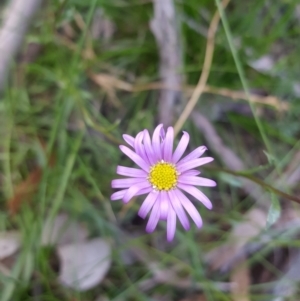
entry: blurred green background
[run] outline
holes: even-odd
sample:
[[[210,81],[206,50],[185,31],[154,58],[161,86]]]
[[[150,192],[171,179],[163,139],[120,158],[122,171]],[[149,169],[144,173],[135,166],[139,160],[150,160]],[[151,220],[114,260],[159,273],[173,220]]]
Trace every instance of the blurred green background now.
[[[27,301],[91,301],[118,300],[197,301],[298,300],[300,275],[299,236],[299,206],[294,202],[299,194],[300,166],[299,148],[300,78],[299,58],[300,52],[300,4],[297,0],[273,1],[261,0],[245,1],[231,0],[221,17],[213,42],[207,34],[213,17],[220,9],[220,2],[201,0],[158,0],[173,4],[174,13],[171,21],[177,40],[170,54],[179,53],[177,65],[173,69],[182,84],[172,88],[178,91],[171,104],[163,103],[161,90],[164,86],[161,70],[166,60],[150,26],[158,1],[142,0],[54,0],[43,2],[40,9],[30,20],[30,25],[16,57],[12,62],[1,92],[0,113],[1,152],[0,251],[0,300]],[[116,178],[116,165],[134,166],[119,150],[123,133],[134,135],[145,128],[152,132],[158,123],[165,123],[160,110],[169,112],[166,126],[176,124],[197,84],[202,71],[206,53],[206,45],[211,42],[215,45],[206,88],[181,129],[190,133],[190,151],[202,144],[208,146],[208,154],[215,158],[213,165],[201,169],[202,174],[217,181],[217,188],[203,190],[215,206],[210,212],[196,202],[204,222],[201,231],[194,226],[186,233],[178,222],[175,240],[169,244],[165,238],[165,223],[161,222],[153,234],[144,233],[146,222],[137,216],[137,211],[144,197],[138,197],[125,206],[121,201],[111,202],[111,180]],[[98,259],[100,263],[84,276],[92,279],[88,289],[80,289],[80,284],[66,285],[64,279],[79,273],[69,267],[65,257],[81,264],[84,256]],[[92,250],[84,249],[79,257],[64,253],[63,247],[78,240],[83,244],[102,242]],[[1,4],[1,22],[5,24],[8,1]],[[58,242],[66,229],[73,229],[62,242]],[[57,229],[56,240],[49,233],[49,229]],[[62,276],[64,269],[71,269],[69,276]],[[2,50],[10,41],[0,41]],[[17,10],[11,14],[23,13]]]

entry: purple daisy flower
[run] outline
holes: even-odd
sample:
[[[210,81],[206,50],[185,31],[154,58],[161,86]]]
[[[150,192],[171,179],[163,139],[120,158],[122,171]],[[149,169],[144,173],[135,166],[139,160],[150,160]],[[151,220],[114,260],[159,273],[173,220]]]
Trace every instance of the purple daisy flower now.
[[[124,203],[128,203],[134,196],[148,194],[138,212],[139,216],[145,218],[151,210],[151,213],[146,228],[146,232],[153,232],[156,227],[159,220],[167,220],[167,238],[169,242],[174,238],[176,227],[176,215],[184,228],[187,231],[190,226],[186,211],[199,229],[202,225],[202,219],[195,207],[185,194],[189,194],[204,204],[208,209],[212,209],[212,203],[196,186],[206,186],[211,187],[216,186],[216,182],[212,180],[197,176],[201,173],[193,168],[196,168],[214,160],[210,157],[199,158],[208,149],[204,146],[199,147],[183,158],[181,158],[185,151],[189,142],[189,134],[185,131],[174,152],[173,153],[174,133],[173,127],[168,127],[166,135],[162,123],[155,128],[151,141],[148,130],[140,131],[135,138],[128,135],[123,135],[124,140],[133,148],[131,149],[122,145],[120,147],[121,151],[140,167],[139,169],[120,166],[117,167],[117,174],[128,177],[123,179],[116,179],[112,181],[112,188],[123,189],[112,194],[111,200],[118,200],[122,199]]]

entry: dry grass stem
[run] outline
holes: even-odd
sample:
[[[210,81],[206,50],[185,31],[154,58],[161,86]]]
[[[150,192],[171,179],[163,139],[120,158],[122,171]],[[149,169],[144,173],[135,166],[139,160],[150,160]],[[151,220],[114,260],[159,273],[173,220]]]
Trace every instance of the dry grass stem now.
[[[214,44],[215,36],[218,26],[220,19],[220,15],[218,11],[216,11],[210,24],[209,30],[208,31],[207,42],[204,61],[202,72],[198,83],[191,97],[179,118],[178,119],[174,127],[174,134],[176,135],[180,130],[187,119],[193,110],[199,98],[204,91],[209,74],[212,62],[214,50]],[[227,6],[230,0],[222,0],[222,4],[224,8]]]
[[[102,82],[105,78],[105,82],[109,84],[111,89],[116,89],[134,93],[152,90],[165,89],[178,91],[182,91],[188,95],[191,95],[195,89],[195,86],[187,85],[180,87],[171,86],[167,86],[162,82],[155,82],[144,84],[132,84],[128,82],[121,80],[113,75],[105,74],[101,73],[97,74],[90,72],[89,76],[94,82],[100,86],[102,86]],[[267,105],[275,108],[281,111],[285,111],[289,109],[289,104],[280,99],[275,96],[271,95],[267,96],[262,96],[251,94],[249,101],[250,101],[256,104]],[[230,98],[233,100],[243,100],[248,101],[246,94],[244,92],[223,88],[219,88],[207,85],[204,89],[203,93],[208,93],[222,96]]]

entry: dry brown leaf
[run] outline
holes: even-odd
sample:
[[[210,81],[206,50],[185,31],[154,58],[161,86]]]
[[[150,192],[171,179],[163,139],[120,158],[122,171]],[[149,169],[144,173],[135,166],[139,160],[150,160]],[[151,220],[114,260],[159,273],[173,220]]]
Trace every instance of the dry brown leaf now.
[[[42,170],[38,167],[28,175],[28,177],[16,187],[14,196],[10,199],[8,201],[8,207],[11,214],[14,214],[19,210],[22,203],[27,202],[29,201],[33,194],[36,190],[41,179],[42,174]]]
[[[61,246],[57,249],[61,264],[59,276],[59,282],[63,285],[79,291],[86,291],[98,285],[103,280],[111,265],[111,248],[108,242],[102,239],[99,238],[77,244],[73,244]]]
[[[243,256],[239,261],[235,263],[236,267],[233,270],[230,275],[230,279],[233,284],[231,293],[233,301],[250,301],[249,294],[249,287],[251,283],[249,269],[245,256]]]
[[[42,169],[41,167],[37,167],[31,172],[30,172],[26,179],[23,182],[19,183],[15,189],[13,197],[7,201],[7,205],[10,213],[15,215],[20,208],[23,202],[24,203],[30,201],[30,200],[37,189],[40,182],[42,178]],[[48,165],[49,167],[53,167],[55,163],[56,159],[54,154],[52,153],[49,157],[48,161]],[[46,150],[46,144],[42,139],[38,139],[43,149]]]

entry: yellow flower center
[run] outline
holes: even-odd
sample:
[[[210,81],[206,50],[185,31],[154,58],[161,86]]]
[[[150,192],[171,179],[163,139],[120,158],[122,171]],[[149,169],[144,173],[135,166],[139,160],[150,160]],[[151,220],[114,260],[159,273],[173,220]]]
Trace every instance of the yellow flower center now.
[[[169,163],[165,162],[162,160],[156,164],[151,167],[148,177],[149,182],[152,184],[153,188],[161,191],[162,190],[168,191],[169,190],[176,187],[179,173],[177,171],[174,165]]]

